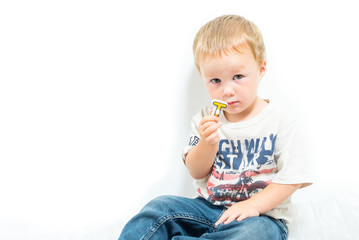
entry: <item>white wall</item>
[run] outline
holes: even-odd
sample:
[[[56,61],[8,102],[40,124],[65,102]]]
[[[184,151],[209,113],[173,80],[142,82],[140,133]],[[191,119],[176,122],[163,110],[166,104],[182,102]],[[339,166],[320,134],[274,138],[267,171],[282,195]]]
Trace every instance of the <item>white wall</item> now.
[[[225,14],[240,14],[254,21],[261,29],[266,42],[268,58],[268,71],[261,85],[260,95],[291,111],[301,123],[318,184],[325,187],[353,184],[357,168],[358,120],[357,108],[359,35],[357,29],[359,18],[353,1],[211,1],[37,1],[1,1],[0,7],[0,239],[64,239],[115,239],[126,222],[149,200],[161,194],[193,195],[191,181],[181,160],[181,150],[186,143],[191,116],[209,101],[193,63],[192,41],[200,26],[215,17]]]

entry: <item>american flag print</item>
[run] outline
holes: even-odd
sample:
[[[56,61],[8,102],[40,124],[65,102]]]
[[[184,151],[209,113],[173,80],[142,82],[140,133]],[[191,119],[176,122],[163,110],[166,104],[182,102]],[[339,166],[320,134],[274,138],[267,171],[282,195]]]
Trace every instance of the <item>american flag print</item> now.
[[[229,206],[237,202],[245,200],[262,190],[270,183],[275,173],[276,165],[274,153],[277,135],[271,134],[262,138],[250,139],[232,140],[224,139],[220,140],[219,147],[214,164],[205,189],[198,188],[197,191],[206,199],[216,205],[224,205]]]

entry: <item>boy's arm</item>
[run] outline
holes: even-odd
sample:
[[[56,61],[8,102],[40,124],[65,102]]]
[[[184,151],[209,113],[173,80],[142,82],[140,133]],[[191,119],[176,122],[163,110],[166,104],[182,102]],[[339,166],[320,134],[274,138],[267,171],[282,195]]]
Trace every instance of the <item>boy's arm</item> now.
[[[212,168],[218,148],[219,136],[217,130],[223,125],[219,122],[219,118],[214,116],[209,115],[202,118],[198,128],[199,133],[201,137],[197,145],[193,149],[189,151],[185,159],[185,163],[188,170],[191,176],[195,179],[201,179],[207,176],[210,172]]]
[[[293,194],[302,184],[283,184],[271,183],[260,192],[251,197],[250,199],[243,201],[234,204],[224,212],[220,219],[216,222],[215,226],[221,223],[227,224],[235,220],[239,221],[243,220],[248,217],[258,216],[272,209],[281,203]]]

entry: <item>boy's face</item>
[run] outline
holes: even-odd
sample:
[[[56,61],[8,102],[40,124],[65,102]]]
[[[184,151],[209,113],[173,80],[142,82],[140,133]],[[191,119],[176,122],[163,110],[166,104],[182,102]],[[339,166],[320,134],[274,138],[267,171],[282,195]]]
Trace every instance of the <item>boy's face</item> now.
[[[211,98],[221,100],[227,102],[228,106],[224,111],[224,113],[228,120],[233,119],[239,120],[241,119],[245,119],[250,112],[256,108],[258,84],[265,73],[266,67],[266,61],[259,67],[257,62],[256,62],[250,49],[244,48],[241,54],[237,53],[233,53],[229,55],[224,55],[221,57],[209,57],[201,61],[199,65],[202,78]]]

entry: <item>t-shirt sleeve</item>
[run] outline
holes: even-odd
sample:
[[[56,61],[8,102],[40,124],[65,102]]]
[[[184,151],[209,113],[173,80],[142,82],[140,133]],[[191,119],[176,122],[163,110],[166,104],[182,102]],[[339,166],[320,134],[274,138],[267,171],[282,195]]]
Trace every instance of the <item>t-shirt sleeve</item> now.
[[[273,183],[286,184],[302,184],[301,188],[311,185],[313,181],[312,180],[311,168],[306,156],[307,154],[295,121],[290,121],[283,126],[279,131],[277,137],[275,148],[275,157],[277,164],[277,172],[275,176],[272,181]]]
[[[193,117],[191,123],[191,128],[188,140],[188,144],[185,147],[182,153],[182,159],[184,163],[187,155],[189,151],[195,147],[198,143],[200,139],[200,136],[198,130],[199,123],[201,120],[204,113],[204,111],[202,110]]]

